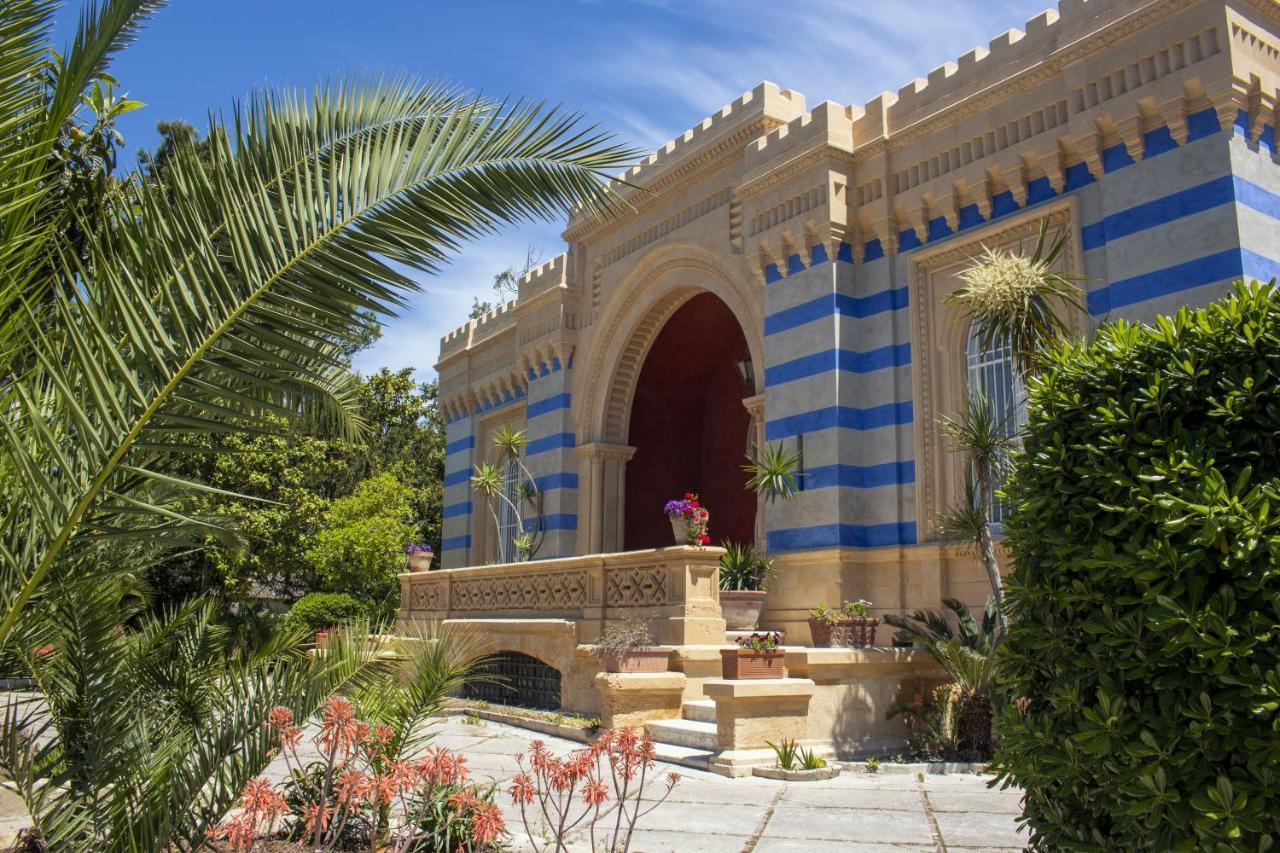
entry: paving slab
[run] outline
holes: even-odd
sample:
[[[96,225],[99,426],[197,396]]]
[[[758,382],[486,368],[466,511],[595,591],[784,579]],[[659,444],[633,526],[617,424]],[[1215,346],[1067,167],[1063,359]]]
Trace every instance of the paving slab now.
[[[763,834],[761,839],[781,839],[806,840],[811,842],[869,840],[884,844],[913,844],[933,847],[935,840],[931,825],[922,807],[914,811],[904,811],[818,808],[799,804],[777,808]]]
[[[984,850],[1003,849],[1023,849],[1029,839],[1029,834],[1019,831],[1013,816],[1000,814],[953,812],[935,812],[934,816],[942,836],[948,848],[975,848]]]

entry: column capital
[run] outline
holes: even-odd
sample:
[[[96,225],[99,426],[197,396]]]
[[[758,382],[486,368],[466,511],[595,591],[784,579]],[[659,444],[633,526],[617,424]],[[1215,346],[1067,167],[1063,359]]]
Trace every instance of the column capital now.
[[[763,418],[765,411],[765,395],[762,393],[750,397],[744,398],[741,402],[749,414],[754,417]]]
[[[635,447],[624,445],[601,442],[592,442],[577,446],[577,450],[580,457],[592,460],[606,460],[629,461],[634,455],[636,451]]]

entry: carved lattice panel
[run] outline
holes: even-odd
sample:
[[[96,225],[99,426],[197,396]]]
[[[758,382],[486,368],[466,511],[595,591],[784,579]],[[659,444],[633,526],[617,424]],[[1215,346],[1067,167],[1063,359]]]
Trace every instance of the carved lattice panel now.
[[[648,566],[613,570],[608,573],[606,581],[606,607],[632,607],[664,605],[668,603],[667,570],[664,566]]]
[[[517,610],[540,611],[561,611],[581,609],[588,604],[588,580],[586,572],[534,573],[456,581],[452,590],[452,609],[456,611],[504,611]]]
[[[441,585],[437,583],[417,583],[410,587],[409,606],[411,610],[440,610],[442,604]]]

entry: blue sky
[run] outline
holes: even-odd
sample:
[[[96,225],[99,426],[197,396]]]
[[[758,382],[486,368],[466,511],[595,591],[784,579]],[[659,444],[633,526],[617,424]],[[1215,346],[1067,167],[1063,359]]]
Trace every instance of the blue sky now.
[[[900,86],[1035,15],[1051,3],[1046,0],[619,0],[521,2],[410,0],[180,0],[159,12],[138,41],[112,67],[124,90],[149,106],[127,116],[121,126],[129,152],[156,144],[155,122],[179,117],[202,127],[208,114],[258,86],[307,85],[325,76],[353,70],[402,71],[450,81],[494,95],[513,94],[562,103],[640,148],[653,149],[765,79],[803,93],[810,107],[824,100],[858,104]],[[524,259],[526,245],[536,245],[545,261],[563,250],[562,223],[530,223],[473,244],[437,276],[425,278],[408,311],[389,322],[381,341],[356,360],[360,370],[410,366],[431,377],[441,335],[464,322],[473,297],[490,298],[493,274]],[[58,40],[67,38],[78,3],[65,10]]]

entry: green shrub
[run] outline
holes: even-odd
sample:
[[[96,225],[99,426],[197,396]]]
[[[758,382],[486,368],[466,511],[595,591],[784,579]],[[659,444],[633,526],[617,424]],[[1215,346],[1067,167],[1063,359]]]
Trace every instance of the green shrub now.
[[[997,768],[1003,780],[1025,787],[1025,815],[1037,850],[1266,850],[1280,829],[1280,505],[1280,442],[1280,298],[1273,286],[1254,285],[1201,311],[1185,311],[1150,328],[1119,324],[1101,329],[1093,342],[1052,355],[1047,375],[1032,388],[1025,448],[1006,491],[1016,510],[1004,529],[1015,569],[1008,580],[1010,627],[1002,656],[1001,678],[1007,701],[1000,723]]]
[[[285,618],[285,625],[290,628],[301,628],[309,632],[316,632],[345,622],[368,617],[370,613],[370,607],[348,594],[313,592],[304,596],[292,605]]]
[[[323,590],[348,593],[394,607],[398,602],[398,574],[407,569],[403,548],[415,538],[417,531],[412,523],[414,491],[389,472],[383,472],[360,482],[349,495],[334,500],[325,514],[322,527],[306,555],[318,574]]]

